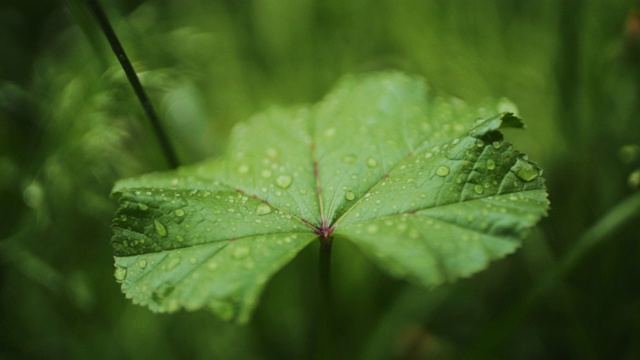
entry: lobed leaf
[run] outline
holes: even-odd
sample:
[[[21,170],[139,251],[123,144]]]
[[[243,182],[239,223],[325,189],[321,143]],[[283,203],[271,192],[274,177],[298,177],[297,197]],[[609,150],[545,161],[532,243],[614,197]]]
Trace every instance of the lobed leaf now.
[[[114,221],[115,274],[128,298],[161,312],[208,307],[223,318],[247,321],[267,280],[307,245],[320,237],[333,236],[335,245],[348,239],[388,272],[431,287],[484,269],[490,261],[514,251],[530,227],[546,214],[548,203],[541,170],[502,138],[501,127],[523,127],[521,120],[511,113],[495,114],[498,108],[514,107],[504,102],[476,109],[455,98],[431,97],[423,80],[394,72],[366,76],[345,78],[324,100],[310,108],[269,110],[234,128],[226,154],[221,157],[170,172],[150,174],[116,183],[113,193],[121,205]]]

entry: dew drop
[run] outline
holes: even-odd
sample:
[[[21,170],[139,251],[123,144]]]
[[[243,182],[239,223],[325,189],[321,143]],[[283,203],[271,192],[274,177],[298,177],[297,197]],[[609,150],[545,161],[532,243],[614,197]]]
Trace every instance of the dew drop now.
[[[447,166],[443,165],[440,165],[436,170],[436,174],[439,176],[443,177],[448,175],[450,171],[450,170]]]
[[[373,235],[377,233],[379,229],[377,225],[373,224],[372,224],[368,226],[366,230],[368,234],[369,234]]]
[[[532,181],[536,179],[539,175],[539,170],[536,166],[524,159],[518,158],[516,162],[512,169],[518,178],[526,182]]]
[[[183,217],[185,214],[184,210],[182,209],[178,209],[174,211],[175,215],[179,217]]]
[[[250,248],[246,246],[240,246],[236,248],[235,248],[233,252],[233,257],[236,259],[240,259],[245,257],[249,255],[250,251]]]
[[[125,279],[127,275],[127,268],[126,268],[122,266],[117,266],[114,272],[114,276],[117,281],[119,282],[123,282]]]
[[[357,156],[353,154],[346,154],[341,159],[343,163],[348,164],[353,164],[356,162],[357,158]]]
[[[250,168],[248,165],[244,164],[238,167],[238,173],[243,174],[247,174],[249,172]]]
[[[193,257],[192,256],[189,260],[189,263],[192,264],[196,264],[197,262],[197,258]]]
[[[344,196],[345,199],[349,201],[351,201],[355,199],[355,194],[351,191],[347,191]]]
[[[148,263],[147,260],[143,259],[142,259],[140,260],[139,260],[137,264],[140,269],[144,269],[146,268]]]
[[[479,148],[484,146],[484,142],[482,140],[478,139],[477,141],[476,139],[476,146],[479,147]]]
[[[159,221],[158,220],[154,220],[154,224],[155,230],[158,235],[162,237],[166,237],[168,234],[166,227]]]
[[[215,261],[211,261],[207,264],[207,268],[211,271],[213,271],[217,269],[218,267],[218,263]]]
[[[262,203],[258,205],[256,209],[256,214],[259,215],[265,215],[271,213],[272,210],[270,206],[264,203]]]
[[[267,178],[271,177],[272,173],[270,170],[266,169],[261,171],[261,175],[263,178]]]
[[[335,135],[336,131],[336,129],[334,128],[329,128],[324,131],[324,135],[327,137],[333,137]]]
[[[138,206],[140,210],[145,211],[149,209],[148,205],[147,205],[143,203],[139,203]]]
[[[120,221],[124,221],[123,222],[127,221],[128,217],[125,215],[123,214],[119,216]]]
[[[483,186],[478,184],[479,185],[475,185],[473,189],[475,193],[479,194],[483,194],[484,193],[484,189]]]
[[[288,188],[291,184],[293,180],[291,176],[287,175],[279,175],[276,179],[275,183],[276,183],[277,186],[284,189]]]
[[[174,258],[168,263],[167,268],[168,270],[172,270],[174,269],[180,264],[181,260],[180,258]]]
[[[373,158],[368,158],[367,162],[367,166],[370,168],[375,168],[377,165],[377,160]]]
[[[274,148],[270,148],[272,147],[268,148],[266,152],[267,152],[267,156],[273,158],[277,156],[277,150]]]
[[[307,191],[303,189],[300,189],[299,191],[300,195],[306,195],[307,193]]]
[[[486,163],[486,166],[488,170],[494,170],[496,165],[494,160],[490,159],[488,159]]]
[[[176,235],[176,240],[180,242],[183,242],[184,240],[184,238],[182,236],[178,235],[177,237]]]
[[[494,141],[492,144],[492,145],[495,149],[499,149],[501,145],[502,144],[498,141]]]

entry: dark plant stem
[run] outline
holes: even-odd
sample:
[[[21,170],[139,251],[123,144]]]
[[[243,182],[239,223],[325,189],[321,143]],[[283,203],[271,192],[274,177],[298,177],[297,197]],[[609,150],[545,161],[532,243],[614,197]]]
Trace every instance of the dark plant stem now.
[[[330,280],[330,264],[332,248],[333,238],[330,236],[320,240],[321,245],[320,252],[320,289],[323,299],[327,304],[331,304],[333,300],[332,297],[332,290]]]
[[[322,236],[320,240],[319,269],[319,276],[320,298],[318,315],[319,319],[318,323],[319,327],[318,332],[318,352],[317,350],[318,359],[329,359],[334,358],[334,341],[333,302],[333,294],[330,277],[330,266],[333,238],[332,236]]]
[[[179,164],[176,154],[160,122],[159,118],[136,73],[112,27],[105,13],[97,0],[87,0],[88,5],[98,22],[114,53],[118,59],[138,99],[151,123],[153,129],[157,136],[165,158],[171,168],[176,168]]]

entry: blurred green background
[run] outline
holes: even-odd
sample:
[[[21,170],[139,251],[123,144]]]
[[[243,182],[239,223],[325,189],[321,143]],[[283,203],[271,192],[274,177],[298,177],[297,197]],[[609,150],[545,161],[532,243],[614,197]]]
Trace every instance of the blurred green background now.
[[[269,106],[317,102],[342,75],[394,68],[424,76],[434,89],[474,102],[505,96],[517,104],[529,130],[508,132],[507,137],[545,169],[553,210],[517,252],[469,279],[429,290],[386,277],[349,244],[334,244],[333,275],[337,307],[336,359],[447,359],[470,358],[513,359],[640,359],[640,142],[640,1],[523,0],[463,1],[283,0],[275,1],[119,0],[102,2],[162,118],[183,163],[191,163],[222,151],[232,125]],[[316,248],[311,246],[271,281],[250,325],[240,327],[220,321],[205,312],[156,315],[124,298],[114,280],[109,227],[116,205],[108,196],[114,180],[166,167],[154,137],[114,56],[80,1],[1,0],[0,5],[0,277],[0,359],[261,359],[312,358],[316,351]]]

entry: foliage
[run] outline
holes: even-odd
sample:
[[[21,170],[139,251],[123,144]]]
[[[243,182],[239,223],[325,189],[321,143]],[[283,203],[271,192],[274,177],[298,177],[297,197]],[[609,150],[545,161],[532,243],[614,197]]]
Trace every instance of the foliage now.
[[[103,3],[170,133],[182,163],[192,164],[212,156],[223,156],[235,124],[276,104],[287,108],[294,104],[318,102],[343,75],[394,69],[428,78],[431,86],[479,105],[485,97],[513,99],[527,123],[527,132],[503,129],[505,136],[541,166],[553,205],[552,211],[522,242],[521,249],[471,277],[430,289],[390,277],[352,241],[339,241],[332,255],[337,320],[336,347],[344,358],[388,359],[393,358],[640,358],[638,262],[638,174],[640,166],[638,107],[640,92],[636,1],[458,1],[198,1],[119,0]],[[6,331],[0,342],[0,358],[157,358],[312,358],[316,352],[317,306],[317,246],[308,246],[270,279],[248,324],[236,327],[203,312],[182,312],[168,316],[155,314],[124,299],[113,280],[110,223],[117,205],[108,195],[117,180],[164,169],[157,147],[119,67],[102,40],[85,25],[82,30],[61,2],[22,1],[5,3],[0,9],[0,48],[7,49],[0,58],[0,321]]]
[[[159,312],[208,307],[222,317],[246,321],[265,282],[300,250],[317,238],[334,238],[336,244],[349,239],[386,270],[429,287],[483,270],[488,261],[512,252],[527,230],[546,212],[547,203],[540,169],[503,140],[498,128],[523,126],[510,112],[482,119],[491,108],[476,111],[459,100],[439,97],[426,98],[424,83],[397,73],[384,73],[374,76],[344,80],[333,92],[312,109],[271,110],[235,127],[228,150],[222,158],[167,172],[119,182],[113,190],[121,205],[114,223],[115,234],[116,276],[128,297]]]

